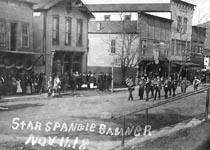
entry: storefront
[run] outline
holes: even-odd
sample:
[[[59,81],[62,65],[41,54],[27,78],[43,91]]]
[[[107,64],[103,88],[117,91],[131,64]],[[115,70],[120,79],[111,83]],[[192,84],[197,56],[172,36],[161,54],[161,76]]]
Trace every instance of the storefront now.
[[[140,75],[143,76],[141,75],[154,76],[167,76],[169,71],[168,68],[169,70],[169,62],[166,60],[160,60],[158,64],[156,64],[154,60],[144,60],[139,63],[139,67]]]
[[[52,73],[55,74],[59,75],[59,76],[65,73],[72,74],[74,72],[82,73],[82,69],[83,53],[81,52],[73,52],[59,51],[55,51],[54,53],[53,60]]]

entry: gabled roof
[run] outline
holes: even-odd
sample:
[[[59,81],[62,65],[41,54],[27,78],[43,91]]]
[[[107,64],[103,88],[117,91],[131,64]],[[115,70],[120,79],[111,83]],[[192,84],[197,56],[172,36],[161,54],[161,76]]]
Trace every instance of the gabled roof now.
[[[51,8],[57,4],[61,2],[72,2],[71,0],[67,1],[68,0],[30,0],[32,1],[36,1],[37,3],[38,4],[34,6],[34,10],[37,11],[47,10]],[[80,11],[86,12],[91,18],[95,18],[94,17],[93,15],[90,11],[84,4],[81,0],[74,0],[76,1],[81,4],[81,5],[77,7]]]
[[[38,4],[34,6],[34,9],[37,10],[42,10],[49,9],[58,3],[62,1],[63,0],[46,0],[38,2]]]
[[[17,1],[28,4],[32,5],[36,4],[36,2],[29,0],[17,0]]]
[[[170,12],[170,3],[147,3],[141,4],[137,3],[135,4],[92,4],[86,5],[91,12],[137,12],[141,11],[154,12]]]
[[[103,34],[120,34],[125,33],[129,34],[132,33],[136,33],[137,35],[137,21],[91,21],[90,20],[89,25],[88,33]],[[99,24],[100,24],[100,30],[97,29]]]
[[[179,3],[184,4],[195,7],[197,5],[195,5],[191,3],[185,2],[187,1],[177,0],[172,0],[175,2]]]
[[[172,23],[173,21],[173,20],[161,17],[150,14],[149,14],[145,12],[140,12],[141,15],[144,15],[148,17],[161,20]]]
[[[205,28],[210,29],[210,21],[200,24],[197,25],[197,26]]]

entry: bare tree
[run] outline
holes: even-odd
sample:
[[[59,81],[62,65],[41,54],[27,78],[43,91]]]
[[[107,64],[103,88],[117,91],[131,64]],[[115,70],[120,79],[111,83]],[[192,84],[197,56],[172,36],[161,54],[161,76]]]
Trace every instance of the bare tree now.
[[[127,20],[117,21],[118,29],[120,32],[120,33],[116,35],[114,40],[116,41],[115,45],[114,46],[116,47],[113,47],[112,43],[113,37],[109,36],[111,37],[105,42],[108,44],[109,44],[110,50],[111,53],[115,53],[116,59],[120,64],[122,75],[122,82],[126,81],[125,80],[126,74],[128,70],[128,68],[135,68],[137,67],[139,63],[138,59],[139,53],[139,42],[138,38],[139,38],[137,31],[137,21],[135,26],[134,22]]]

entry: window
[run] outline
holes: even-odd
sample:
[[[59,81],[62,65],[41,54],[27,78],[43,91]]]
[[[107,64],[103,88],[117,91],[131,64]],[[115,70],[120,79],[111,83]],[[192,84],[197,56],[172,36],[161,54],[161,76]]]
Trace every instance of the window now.
[[[104,15],[104,20],[106,21],[110,21],[110,15]]]
[[[171,55],[174,55],[175,53],[175,39],[172,39],[172,44],[171,51]]]
[[[127,19],[128,21],[131,20],[131,15],[125,15],[124,18],[125,22]]]
[[[111,53],[115,53],[116,49],[116,40],[114,39],[112,40],[111,41]]]
[[[177,21],[177,32],[181,33],[182,29],[182,17],[180,16],[178,16]]]
[[[187,31],[187,25],[188,19],[186,18],[184,18],[183,29],[183,33],[186,33]]]
[[[71,18],[66,18],[65,29],[65,44],[67,45],[71,45],[71,25],[72,23]]]
[[[191,49],[191,42],[189,41],[187,41],[187,53],[190,53]]]
[[[186,48],[186,41],[181,41],[181,45],[182,55],[186,55],[186,51],[187,53]]]
[[[53,20],[52,31],[52,44],[54,45],[58,45],[59,43],[59,16],[53,16]]]
[[[144,50],[147,46],[147,41],[146,40],[142,40],[142,47]]]
[[[82,42],[83,36],[82,35],[83,31],[82,27],[83,29],[83,21],[81,20],[77,20],[77,39],[76,37],[77,40],[76,45],[78,46],[82,46]]]
[[[29,25],[27,24],[23,24],[22,27],[22,47],[25,48],[29,48]]]
[[[97,29],[98,31],[102,29],[102,23],[97,23]]]
[[[5,36],[6,28],[5,30],[6,27],[5,22],[0,21],[0,46],[5,46],[6,44]]]
[[[176,51],[177,55],[181,55],[182,47],[181,40],[176,40]]]

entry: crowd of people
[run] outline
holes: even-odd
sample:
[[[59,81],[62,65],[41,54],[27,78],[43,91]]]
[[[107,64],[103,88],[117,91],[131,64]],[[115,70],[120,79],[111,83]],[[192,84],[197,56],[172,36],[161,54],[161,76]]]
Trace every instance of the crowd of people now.
[[[51,76],[47,77],[45,73],[42,72],[38,74],[39,73],[29,72],[23,72],[25,73],[20,73],[15,75],[13,74],[8,73],[7,75],[4,75],[0,73],[0,98],[2,94],[3,95],[8,95],[6,96],[17,94],[31,94],[36,93],[40,94],[44,92],[47,92],[49,96],[54,96],[56,92],[60,95],[61,92],[65,92],[69,90],[72,90],[73,92],[77,90],[84,89],[98,89],[101,91],[110,91],[111,85],[112,77],[111,73],[104,73],[102,72],[98,74],[98,77],[96,77],[95,73],[81,73],[75,72],[71,75],[65,72],[64,74],[59,76],[55,74]]]
[[[77,72],[75,72],[71,75],[70,75],[66,73],[63,75],[59,77],[58,75],[53,76],[49,76],[48,83],[47,81],[47,86],[48,96],[54,96],[55,93],[57,93],[60,95],[61,92],[66,92],[64,91],[72,90],[72,92],[75,92],[76,90],[87,89],[98,89],[101,91],[110,91],[112,78],[111,74],[106,73],[102,73],[102,72],[98,74],[98,78],[97,79],[95,73],[90,73],[92,72],[80,74]]]
[[[164,94],[164,98],[167,99],[167,98],[176,96],[176,91],[178,86],[180,86],[181,90],[182,93],[186,93],[186,91],[187,87],[191,84],[189,80],[186,79],[186,77],[184,77],[181,79],[180,80],[176,77],[165,77],[155,76],[153,77],[141,76],[134,83],[132,79],[134,79],[132,77],[128,77],[125,81],[125,82],[128,87],[129,94],[128,101],[133,101],[133,97],[132,92],[135,88],[135,86],[138,86],[138,95],[140,100],[143,100],[145,94],[146,101],[149,101],[150,98],[153,98],[154,101],[158,99],[160,100],[162,91],[163,89]],[[194,90],[198,90],[198,86],[201,82],[202,81],[195,76],[193,80],[193,84]]]
[[[0,95],[8,95],[6,96],[17,94],[28,94],[37,93],[41,93],[43,92],[45,88],[46,76],[44,73],[36,73],[36,74],[33,72],[28,73],[26,72],[22,72],[18,74],[13,74],[9,73],[6,75],[2,75],[0,72]]]

